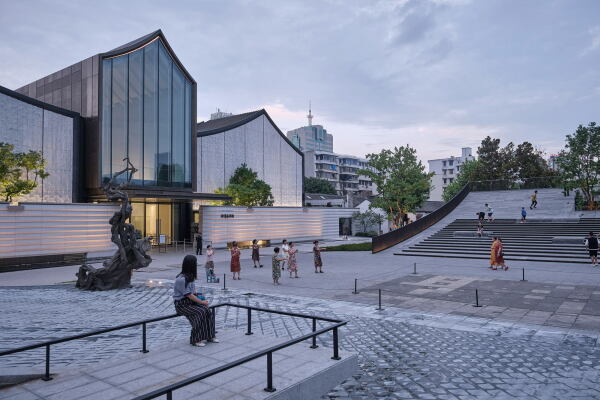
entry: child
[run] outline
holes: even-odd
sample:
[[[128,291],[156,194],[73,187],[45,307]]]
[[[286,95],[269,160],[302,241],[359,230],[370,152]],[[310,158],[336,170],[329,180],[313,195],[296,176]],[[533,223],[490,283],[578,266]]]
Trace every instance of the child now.
[[[315,273],[323,273],[322,269],[321,248],[319,247],[319,243],[316,239],[313,243],[314,244],[313,251],[314,255],[314,259]],[[319,270],[316,269],[318,268]]]
[[[274,254],[272,258],[272,270],[273,284],[275,285],[279,285],[279,280],[281,276],[281,274],[280,263],[285,260],[285,258],[279,255],[280,250],[279,247],[275,247],[274,250]]]
[[[482,222],[482,220],[479,220],[477,227],[477,232],[476,232],[478,236],[479,237],[481,238],[483,234],[484,228]]]
[[[214,251],[211,245],[207,245],[206,250],[207,248],[206,255],[206,260],[205,267],[207,279],[207,283],[211,283],[215,281],[214,266],[213,258],[214,252]]]
[[[525,223],[526,219],[527,213],[524,206],[523,208],[522,206],[521,213],[521,221],[519,222],[524,223]]]

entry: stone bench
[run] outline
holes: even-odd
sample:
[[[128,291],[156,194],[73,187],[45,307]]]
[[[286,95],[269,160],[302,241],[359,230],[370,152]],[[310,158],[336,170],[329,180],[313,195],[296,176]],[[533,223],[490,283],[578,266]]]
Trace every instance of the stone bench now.
[[[476,231],[456,231],[452,233],[454,237],[479,237],[479,236]],[[485,231],[484,231],[481,236],[482,237],[489,237],[493,236],[493,232]]]

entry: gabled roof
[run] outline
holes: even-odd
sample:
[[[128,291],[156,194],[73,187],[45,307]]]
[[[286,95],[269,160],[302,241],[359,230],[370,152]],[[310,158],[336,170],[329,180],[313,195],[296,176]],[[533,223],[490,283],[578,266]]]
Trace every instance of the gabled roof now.
[[[155,31],[127,43],[107,52],[99,54],[101,58],[107,58],[116,57],[143,47],[157,39],[161,40],[161,41],[175,62],[185,75],[190,80],[194,83],[197,83],[185,68],[172,49],[162,31],[159,29]]]
[[[233,129],[237,127],[245,124],[255,119],[261,115],[263,115],[263,111],[267,112],[263,109],[255,111],[249,112],[230,116],[201,122],[197,124],[197,132],[198,136],[204,136],[222,132]]]
[[[76,118],[80,116],[80,114],[76,112],[59,107],[53,105],[33,98],[28,96],[9,89],[2,86],[0,86],[0,93],[16,99],[23,102],[33,105],[46,110],[67,116],[72,118]]]
[[[198,137],[209,136],[231,130],[248,123],[259,117],[264,115],[279,134],[297,153],[304,157],[304,155],[286,136],[273,121],[265,109],[262,109],[254,111],[230,116],[207,121],[197,122],[196,133]]]

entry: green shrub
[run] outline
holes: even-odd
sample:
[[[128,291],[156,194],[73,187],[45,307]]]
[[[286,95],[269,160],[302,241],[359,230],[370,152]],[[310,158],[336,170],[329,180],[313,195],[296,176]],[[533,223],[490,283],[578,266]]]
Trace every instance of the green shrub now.
[[[372,249],[372,243],[370,242],[365,242],[363,243],[356,243],[346,244],[334,246],[329,246],[325,248],[325,251],[371,251]]]

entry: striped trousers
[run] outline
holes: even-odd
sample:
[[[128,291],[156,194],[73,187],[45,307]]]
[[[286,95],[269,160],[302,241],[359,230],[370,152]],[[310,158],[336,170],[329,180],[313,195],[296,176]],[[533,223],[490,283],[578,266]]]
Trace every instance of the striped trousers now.
[[[190,343],[193,344],[205,340],[211,339],[215,337],[215,329],[212,318],[212,313],[208,306],[198,304],[187,298],[175,301],[175,309],[177,314],[185,316],[191,324],[192,328],[190,338]]]

